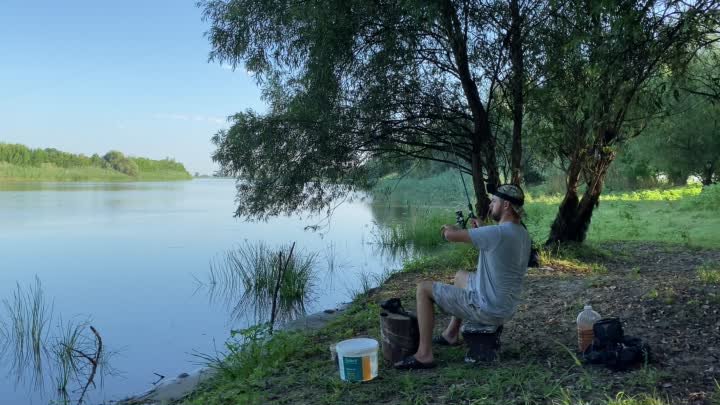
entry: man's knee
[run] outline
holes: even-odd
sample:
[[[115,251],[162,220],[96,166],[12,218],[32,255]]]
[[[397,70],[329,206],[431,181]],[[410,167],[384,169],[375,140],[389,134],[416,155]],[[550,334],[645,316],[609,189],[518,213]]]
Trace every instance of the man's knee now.
[[[418,295],[423,295],[425,296],[432,297],[433,283],[432,281],[422,281],[417,284],[417,290]]]

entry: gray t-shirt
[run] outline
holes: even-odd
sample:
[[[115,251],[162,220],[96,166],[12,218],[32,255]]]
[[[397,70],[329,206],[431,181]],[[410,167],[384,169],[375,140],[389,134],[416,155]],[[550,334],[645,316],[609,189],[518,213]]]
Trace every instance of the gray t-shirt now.
[[[506,223],[470,229],[469,234],[474,246],[480,250],[478,259],[477,272],[470,277],[468,288],[472,293],[472,300],[478,308],[490,315],[504,321],[509,319],[514,313],[521,298],[523,280],[527,270],[528,260],[531,248],[531,240],[527,231],[522,225],[506,222]]]

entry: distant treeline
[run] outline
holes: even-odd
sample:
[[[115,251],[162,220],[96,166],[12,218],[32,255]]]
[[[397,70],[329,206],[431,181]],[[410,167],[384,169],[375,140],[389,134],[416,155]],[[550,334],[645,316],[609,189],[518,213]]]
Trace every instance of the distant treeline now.
[[[69,179],[78,179],[77,172],[86,169],[93,174],[93,179],[98,176],[99,171],[107,172],[113,180],[121,179],[126,176],[133,180],[189,179],[190,175],[182,164],[171,159],[153,160],[145,158],[129,157],[118,151],[110,151],[102,156],[95,154],[89,156],[64,152],[52,148],[40,149],[32,149],[20,144],[10,144],[0,143],[0,163],[7,163],[0,168],[0,178],[5,177],[20,179],[27,177],[34,179],[42,179],[44,173],[48,174],[49,179],[56,180],[62,180],[63,176],[58,177],[58,170],[66,169],[74,173]],[[2,172],[3,167],[7,173],[3,177]],[[24,168],[29,168],[34,170],[20,170]],[[118,178],[117,174],[125,175]]]

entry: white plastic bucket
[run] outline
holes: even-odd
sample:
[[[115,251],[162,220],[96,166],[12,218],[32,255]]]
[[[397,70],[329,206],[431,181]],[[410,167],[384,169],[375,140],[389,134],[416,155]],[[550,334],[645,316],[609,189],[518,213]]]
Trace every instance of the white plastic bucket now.
[[[377,356],[379,344],[377,340],[366,338],[356,338],[339,342],[336,346],[336,348],[341,379],[345,381],[368,381],[377,377],[378,367],[378,360]]]

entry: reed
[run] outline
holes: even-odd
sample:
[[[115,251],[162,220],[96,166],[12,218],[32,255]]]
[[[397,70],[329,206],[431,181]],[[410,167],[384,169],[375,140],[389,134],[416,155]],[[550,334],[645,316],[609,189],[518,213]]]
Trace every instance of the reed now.
[[[220,298],[233,308],[232,313],[234,317],[239,318],[252,313],[255,323],[266,322],[273,318],[272,310],[274,300],[276,303],[276,312],[275,321],[282,322],[298,318],[306,313],[307,305],[313,300],[317,277],[315,266],[317,254],[296,251],[290,254],[291,246],[282,246],[276,251],[263,242],[251,243],[247,241],[235,249],[226,252],[218,259],[211,263],[206,284],[212,299]]]

